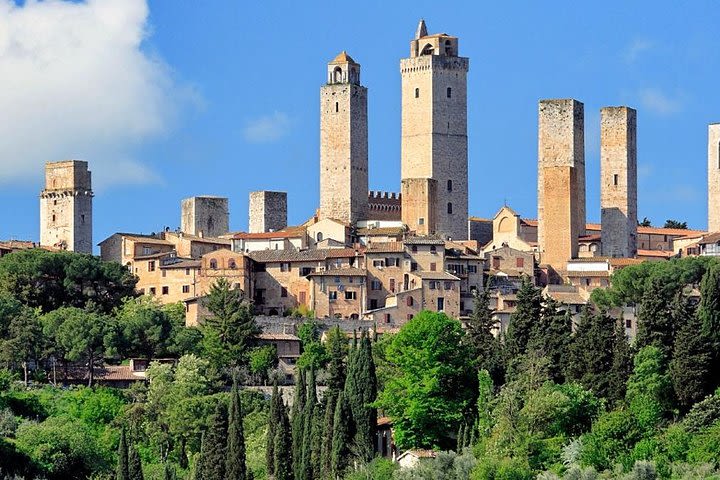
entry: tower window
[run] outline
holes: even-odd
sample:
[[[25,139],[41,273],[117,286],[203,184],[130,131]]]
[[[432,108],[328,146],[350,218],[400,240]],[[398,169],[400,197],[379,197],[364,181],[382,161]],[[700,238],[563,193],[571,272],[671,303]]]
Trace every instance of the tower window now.
[[[619,178],[618,174],[614,174],[613,177],[613,183],[615,187],[616,185],[617,187]]]
[[[448,214],[452,214],[453,212],[452,203],[450,202],[448,202],[447,207],[447,212]]]
[[[451,98],[452,94],[452,89],[451,87],[447,87],[447,98]]]
[[[81,224],[84,225],[85,223],[85,215],[83,214],[81,214]]]
[[[57,205],[57,200],[53,200],[53,205]]]
[[[419,98],[419,92],[420,92],[419,88],[415,88],[415,98]]]
[[[52,216],[52,222],[55,222],[56,220],[56,216],[54,213]]]
[[[342,82],[342,70],[340,67],[336,67],[334,70],[333,75],[333,80],[335,83],[339,83]]]
[[[337,101],[335,104],[335,111],[336,113],[339,112],[339,104]]]
[[[420,225],[424,225],[424,217],[420,217],[418,220],[418,224]]]
[[[451,192],[453,189],[452,180],[448,179],[450,180],[447,180],[447,191]]]

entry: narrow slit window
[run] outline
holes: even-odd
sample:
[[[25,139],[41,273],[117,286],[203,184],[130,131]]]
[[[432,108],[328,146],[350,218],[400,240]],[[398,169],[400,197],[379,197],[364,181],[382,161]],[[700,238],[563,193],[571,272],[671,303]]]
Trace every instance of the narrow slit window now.
[[[613,177],[613,182],[614,186],[617,186],[618,184],[619,178],[618,174],[614,174]]]
[[[419,88],[415,88],[415,98],[419,98],[419,92],[420,92]]]
[[[452,89],[451,87],[447,87],[447,98],[451,98],[452,96]]]
[[[337,101],[335,104],[335,111],[336,113],[339,112],[339,104]]]
[[[453,207],[451,202],[450,201],[447,205],[447,212],[448,214],[452,214],[453,212]]]

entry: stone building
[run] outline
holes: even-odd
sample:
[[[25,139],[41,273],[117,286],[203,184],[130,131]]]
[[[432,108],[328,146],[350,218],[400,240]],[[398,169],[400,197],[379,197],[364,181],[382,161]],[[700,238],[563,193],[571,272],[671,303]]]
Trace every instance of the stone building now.
[[[47,162],[45,168],[45,186],[40,195],[40,245],[48,247],[52,247],[82,253],[92,253],[92,203],[93,195],[91,181],[91,173],[88,169],[88,163],[84,161],[71,160],[58,162]]]
[[[423,234],[437,234],[457,240],[467,239],[468,201],[467,89],[467,73],[469,69],[469,58],[459,57],[458,38],[445,34],[428,35],[425,22],[421,20],[414,39],[410,43],[410,57],[400,60],[402,83],[402,135],[401,140],[402,220],[413,231]]]
[[[217,237],[229,233],[229,218],[228,199],[223,197],[209,196],[198,196],[181,200],[181,231],[191,235],[209,237]]]
[[[606,107],[601,109],[601,142],[600,146],[601,176],[601,194],[602,254],[609,257],[634,257],[637,252],[637,117],[635,109],[626,107]]]
[[[358,220],[367,218],[368,202],[368,130],[367,107],[367,88],[360,84],[360,66],[343,50],[327,67],[327,83],[320,88],[320,217],[336,219],[351,224]]]
[[[560,269],[570,259],[578,256],[578,237],[584,233],[585,221],[585,168],[584,145],[584,108],[582,103],[572,99],[557,99],[553,100],[540,100],[539,105],[538,153],[538,239],[541,262]]]
[[[720,231],[720,123],[709,124],[708,131],[708,231],[713,232]]]
[[[274,232],[282,230],[287,227],[287,192],[271,191],[255,191],[249,193],[249,233],[257,233]]]

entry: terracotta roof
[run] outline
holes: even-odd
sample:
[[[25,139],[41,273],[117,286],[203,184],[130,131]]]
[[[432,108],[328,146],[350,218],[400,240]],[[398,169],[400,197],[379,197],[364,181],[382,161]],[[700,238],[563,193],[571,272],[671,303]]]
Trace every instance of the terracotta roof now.
[[[103,382],[106,381],[144,381],[146,378],[144,371],[139,371],[133,372],[129,365],[125,365],[113,366],[108,365],[101,367],[95,367],[93,374],[95,381]],[[65,378],[65,369],[61,368],[57,369],[56,375],[60,378],[71,381],[87,381],[89,377],[86,367],[69,367],[67,373],[69,373]]]
[[[662,228],[652,227],[647,227],[637,226],[637,234],[649,234],[666,235],[684,237],[689,237],[697,235],[701,235],[704,231],[685,229]]]
[[[579,236],[578,240],[581,241],[597,241],[601,240],[601,234],[593,234],[589,235],[585,235]]]
[[[610,261],[611,266],[625,266],[638,264],[643,263],[643,259],[633,258],[612,258],[608,261]]]
[[[238,233],[233,236],[234,239],[243,239],[252,240],[269,239],[294,238],[303,237],[306,233],[306,227],[288,227],[288,228],[274,232],[243,233]]]
[[[338,269],[333,269],[322,271],[316,272],[312,272],[307,276],[357,276],[366,277],[366,271],[361,269],[355,268],[340,268]]]
[[[294,250],[266,250],[250,252],[247,255],[255,261],[265,263],[292,262],[315,261],[321,261],[330,258],[346,258],[356,256],[356,250],[347,248],[345,249],[316,249],[296,251]]]
[[[401,253],[405,251],[405,247],[403,242],[371,242],[367,244],[366,251],[368,253]]]
[[[169,269],[174,269],[195,268],[199,268],[201,265],[201,261],[197,260],[182,260],[171,264],[161,265],[160,268]]]
[[[637,249],[637,257],[646,257],[665,258],[669,258],[674,256],[676,254],[672,251],[654,250],[645,250]]]
[[[403,235],[405,230],[403,227],[379,227],[375,228],[357,228],[357,235],[372,236],[398,235]]]
[[[720,242],[720,232],[714,232],[716,233],[712,233],[705,236],[698,242],[697,243],[701,245],[710,244],[712,244]]]
[[[572,292],[565,292],[549,291],[545,293],[548,296],[559,302],[569,305],[584,305],[588,303],[587,299],[583,297],[580,293]]]
[[[142,255],[133,257],[134,260],[147,260],[160,258],[166,256],[168,256],[174,253],[174,251],[167,251],[165,252],[160,252],[152,254],[146,255]]]
[[[264,340],[285,341],[300,341],[299,337],[291,334],[281,333],[261,333],[255,337],[259,340]]]
[[[12,240],[6,241],[0,241],[0,248],[13,249],[29,249],[37,247],[34,242],[30,241]]]
[[[347,53],[344,49],[340,54],[339,54],[330,62],[328,63],[332,64],[351,63],[357,64]]]
[[[392,425],[392,421],[390,417],[379,417],[377,420],[376,424],[378,427],[383,426],[390,426]]]
[[[409,237],[405,239],[405,245],[443,245],[444,247],[445,242],[444,240],[436,237],[426,236],[412,236],[414,237]]]
[[[602,270],[600,271],[567,271],[566,274],[569,277],[609,277],[610,273],[608,270]]]
[[[140,243],[146,243],[164,245],[172,246],[173,244],[166,240],[155,237],[149,236],[140,236],[132,234],[120,234],[126,239],[132,241]]]
[[[449,273],[440,271],[433,272],[431,271],[416,271],[410,273],[424,280],[437,280],[458,281],[461,279]]]
[[[609,257],[603,256],[597,256],[593,257],[589,257],[575,258],[571,259],[568,263],[598,263],[607,262],[609,259]]]

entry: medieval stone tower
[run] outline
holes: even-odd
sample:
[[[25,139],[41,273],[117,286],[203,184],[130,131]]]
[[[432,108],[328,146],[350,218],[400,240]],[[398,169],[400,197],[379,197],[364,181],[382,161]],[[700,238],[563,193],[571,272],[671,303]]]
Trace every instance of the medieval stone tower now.
[[[585,169],[584,146],[584,105],[573,99],[556,99],[539,101],[538,162],[538,241],[542,262],[564,270],[567,260],[578,256],[578,236],[585,234]]]
[[[223,197],[207,196],[198,196],[181,200],[181,231],[187,234],[208,237],[217,237],[229,232],[229,218],[228,199]]]
[[[50,162],[46,163],[45,172],[46,179],[45,187],[40,196],[40,245],[59,248],[82,253],[92,253],[92,201],[93,195],[91,183],[91,173],[88,169],[88,163],[84,161],[72,161]]]
[[[410,57],[401,60],[402,92],[402,137],[401,142],[402,220],[411,230],[427,234],[435,233],[458,240],[467,238],[468,202],[467,80],[469,58],[459,57],[458,38],[443,34],[428,35],[425,22],[421,20],[415,36],[410,45]],[[425,213],[429,208],[434,208],[434,216]]]
[[[716,232],[720,231],[720,123],[709,124],[708,131],[708,231],[712,232]]]
[[[637,251],[637,115],[634,109],[626,107],[606,107],[601,109],[601,223],[602,227],[601,234],[603,255],[611,257],[634,257]]]
[[[319,213],[321,218],[331,218],[349,223],[366,218],[368,206],[368,131],[367,108],[367,88],[360,84],[360,66],[344,51],[328,64],[327,75],[327,83],[321,87],[320,98],[320,208]]]
[[[249,233],[257,233],[272,232],[284,229],[287,225],[287,193],[276,191],[254,191],[249,193]]]

